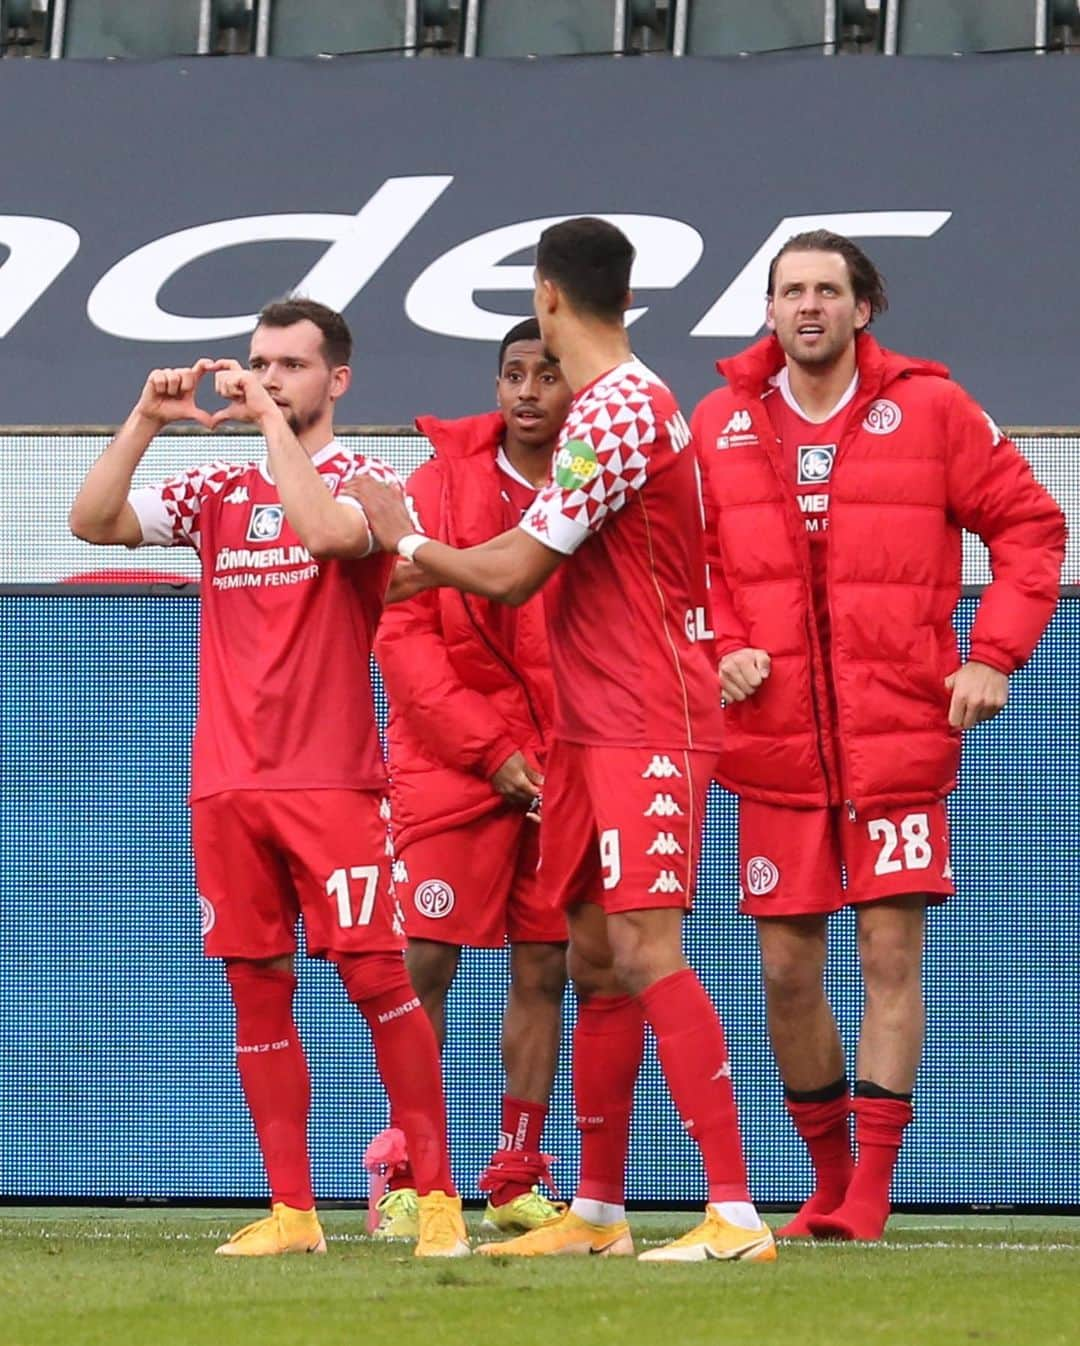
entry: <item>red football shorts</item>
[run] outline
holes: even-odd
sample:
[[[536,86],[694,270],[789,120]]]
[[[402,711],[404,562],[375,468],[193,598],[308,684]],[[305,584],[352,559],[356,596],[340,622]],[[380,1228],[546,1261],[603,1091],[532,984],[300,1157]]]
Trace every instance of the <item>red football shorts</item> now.
[[[206,956],[263,959],[294,953],[296,946],[296,922],[302,912],[308,953],[332,959],[337,954],[398,951],[404,948],[403,922],[392,885],[389,834],[380,792],[323,789],[226,792],[192,802],[192,832]]]
[[[953,894],[948,819],[943,802],[887,809],[871,807],[851,820],[846,807],[802,810],[742,800],[739,815],[739,854],[743,912],[756,917],[828,914],[843,907],[907,894],[927,894],[934,904]]]
[[[395,886],[405,914],[406,933],[410,939],[424,939],[453,945],[486,948],[501,947],[505,941],[561,943],[568,939],[565,914],[545,897],[537,876],[540,826],[517,810],[500,809],[466,824],[410,843],[399,851]]]
[[[692,903],[707,793],[717,753],[657,748],[600,747],[555,740],[545,770],[540,880],[551,901],[567,909],[587,901],[601,905],[606,912],[672,907],[688,909]]]

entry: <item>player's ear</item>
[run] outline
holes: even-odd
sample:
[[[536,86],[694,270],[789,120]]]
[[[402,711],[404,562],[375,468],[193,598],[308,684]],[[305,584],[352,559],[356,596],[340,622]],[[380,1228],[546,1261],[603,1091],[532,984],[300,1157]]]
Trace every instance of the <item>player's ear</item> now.
[[[766,326],[771,331],[775,331],[775,317],[773,299],[769,296],[766,303]]]
[[[350,366],[346,365],[332,367],[331,374],[330,397],[333,402],[345,394],[351,385],[352,372]]]
[[[634,297],[632,289],[628,289],[625,294],[623,299],[621,308],[624,313],[632,306]]]
[[[857,332],[865,329],[869,324],[871,317],[871,308],[870,301],[864,297],[856,301],[854,326]]]

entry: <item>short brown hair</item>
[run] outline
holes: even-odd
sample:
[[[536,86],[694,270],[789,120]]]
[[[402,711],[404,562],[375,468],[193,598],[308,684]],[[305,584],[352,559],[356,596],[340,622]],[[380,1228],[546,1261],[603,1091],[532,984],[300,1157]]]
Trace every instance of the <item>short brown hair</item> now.
[[[781,257],[788,252],[802,252],[813,251],[837,253],[844,258],[856,299],[868,301],[870,308],[869,326],[873,319],[889,307],[884,278],[867,256],[851,239],[824,229],[819,229],[795,235],[788,239],[770,263],[766,297],[773,298],[776,267]]]
[[[312,322],[322,333],[322,352],[330,368],[349,364],[352,353],[352,336],[346,321],[340,313],[316,301],[301,297],[287,296],[266,304],[258,315],[258,325],[275,328],[289,327],[306,320]]]

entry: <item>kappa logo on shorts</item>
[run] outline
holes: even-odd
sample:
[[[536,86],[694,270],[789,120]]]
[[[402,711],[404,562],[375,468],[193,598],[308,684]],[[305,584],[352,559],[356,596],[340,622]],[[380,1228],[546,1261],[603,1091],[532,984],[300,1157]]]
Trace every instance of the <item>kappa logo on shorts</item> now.
[[[452,913],[456,899],[454,889],[442,879],[428,879],[418,885],[414,894],[414,905],[420,914],[430,919],[442,919]]]
[[[263,504],[254,506],[249,521],[246,537],[246,541],[256,543],[276,540],[281,534],[284,518],[284,508],[278,504]]]
[[[642,779],[659,778],[681,778],[682,774],[668,755],[654,755],[642,775]]]
[[[762,896],[770,892],[776,887],[780,877],[778,868],[768,858],[761,856],[755,856],[748,861],[746,867],[746,874],[747,886],[751,894],[758,896]]]
[[[683,892],[684,888],[674,870],[661,870],[654,882],[648,890],[649,894]]]
[[[646,852],[646,856],[683,854],[686,853],[673,833],[669,831],[659,831]]]
[[[198,900],[200,919],[200,932],[204,937],[213,929],[216,922],[216,913],[213,904],[199,893]]]
[[[887,435],[898,429],[902,421],[902,411],[896,403],[888,399],[877,399],[869,406],[862,425],[865,430],[876,435]]]
[[[643,817],[665,817],[684,816],[681,808],[670,793],[657,793],[644,813]]]

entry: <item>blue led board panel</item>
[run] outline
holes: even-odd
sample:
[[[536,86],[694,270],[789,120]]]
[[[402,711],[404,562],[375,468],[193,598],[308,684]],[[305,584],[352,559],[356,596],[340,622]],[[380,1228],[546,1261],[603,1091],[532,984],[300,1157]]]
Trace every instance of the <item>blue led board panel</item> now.
[[[220,968],[202,959],[186,817],[187,751],[194,709],[198,601],[191,597],[49,595],[0,597],[3,772],[0,879],[4,934],[0,949],[0,1195],[12,1198],[259,1198],[264,1179],[233,1065],[231,1012]],[[961,788],[952,803],[959,897],[931,916],[926,973],[930,1025],[913,1126],[895,1189],[901,1203],[1080,1206],[1080,977],[1080,879],[1077,867],[1080,760],[1077,703],[1080,602],[1066,600],[1030,667],[1014,679],[1013,701],[1001,720],[972,734]],[[719,1004],[729,1033],[755,1193],[763,1201],[795,1201],[808,1191],[809,1172],[786,1120],[765,1040],[763,1004],[751,925],[736,914],[735,803],[717,792],[711,802],[701,884],[687,936],[690,956]],[[314,1075],[313,1152],[317,1191],[324,1199],[362,1196],[361,1149],[387,1118],[366,1029],[325,965],[303,964],[298,1012]],[[457,1178],[469,1196],[496,1140],[501,1079],[497,1038],[507,970],[503,954],[467,954],[452,1000],[446,1065]],[[666,1098],[652,1053],[640,1083],[628,1191],[633,1201],[698,1201],[705,1195],[698,1159]],[[860,1012],[851,920],[836,918],[830,987],[850,1044]],[[565,1189],[573,1190],[578,1155],[569,1096],[568,1035],[546,1141]],[[960,627],[971,621],[972,602],[963,602]]]

